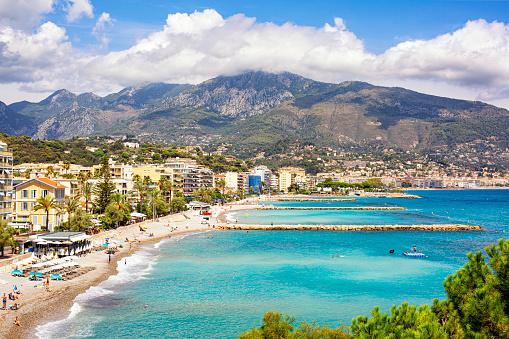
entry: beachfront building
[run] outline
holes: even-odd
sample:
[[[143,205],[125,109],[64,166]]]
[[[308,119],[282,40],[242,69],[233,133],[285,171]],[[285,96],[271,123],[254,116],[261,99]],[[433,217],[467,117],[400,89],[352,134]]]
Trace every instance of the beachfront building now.
[[[80,255],[91,251],[93,243],[89,240],[91,236],[87,235],[86,232],[49,232],[51,233],[31,234],[25,234],[14,237],[14,240],[19,243],[20,253],[28,253],[32,252],[35,256],[52,255],[55,253],[60,256],[75,255]]]
[[[258,192],[260,192],[261,182],[262,184],[261,177],[261,176],[253,174],[249,174],[251,175],[248,175],[248,187],[249,191]]]
[[[269,167],[261,165],[263,166],[258,166],[254,168],[252,172],[256,175],[259,175],[261,178],[261,182],[263,182],[267,188],[268,186],[269,188],[270,184],[272,175],[272,171],[267,168]]]
[[[46,226],[46,222],[48,219],[48,230],[53,231],[55,227],[66,220],[66,214],[60,214],[58,208],[52,208],[49,212],[49,220],[47,212],[44,209],[34,210],[39,197],[49,196],[54,197],[57,202],[62,202],[65,197],[65,186],[47,178],[35,178],[22,183],[14,187],[15,191],[15,207],[14,216],[17,222],[31,223],[34,231]]]
[[[168,177],[168,181],[173,182],[175,191],[180,191],[187,197],[192,196],[192,192],[199,189],[200,187],[209,188],[213,188],[213,171],[206,167],[185,162],[176,162],[170,163],[163,164],[164,171],[164,175]]]
[[[288,191],[288,187],[292,184],[298,182],[305,182],[305,170],[301,168],[291,167],[286,167],[278,169],[279,177],[279,191]]]
[[[9,149],[7,144],[1,141],[0,142],[0,219],[10,221],[13,215],[12,212],[12,198],[13,176],[13,155],[12,150]]]
[[[240,172],[226,172],[228,173],[224,173],[226,184],[226,188],[227,188],[232,191],[247,191],[248,186],[247,177],[246,173]]]

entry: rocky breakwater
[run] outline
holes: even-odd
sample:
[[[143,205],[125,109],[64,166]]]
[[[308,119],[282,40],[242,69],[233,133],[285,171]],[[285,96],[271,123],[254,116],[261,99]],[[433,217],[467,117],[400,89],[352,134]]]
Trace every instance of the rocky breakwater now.
[[[403,207],[285,207],[265,206],[255,208],[258,210],[408,210]]]
[[[365,192],[361,193],[362,198],[363,197],[380,197],[397,198],[401,198],[416,199],[420,198],[419,196],[411,194],[398,192]]]
[[[357,199],[353,198],[342,198],[344,199],[338,198],[329,199],[307,198],[276,198],[272,200],[274,201],[291,202],[332,202],[353,201],[357,201]]]
[[[426,225],[422,224],[408,225],[339,225],[275,225],[260,225],[238,224],[218,224],[215,228],[226,230],[299,230],[322,231],[457,231],[480,230],[484,230],[480,226],[461,224],[434,224]]]

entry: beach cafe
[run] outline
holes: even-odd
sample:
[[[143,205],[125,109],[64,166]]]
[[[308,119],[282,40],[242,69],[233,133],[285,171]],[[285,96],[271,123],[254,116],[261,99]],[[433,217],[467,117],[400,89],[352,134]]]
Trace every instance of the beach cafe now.
[[[92,247],[92,242],[88,239],[91,237],[85,233],[87,232],[49,232],[51,233],[33,234],[15,236],[15,239],[18,243],[22,253],[26,253],[33,252],[34,256],[39,256],[55,253],[60,256],[75,255],[80,255],[91,251]]]

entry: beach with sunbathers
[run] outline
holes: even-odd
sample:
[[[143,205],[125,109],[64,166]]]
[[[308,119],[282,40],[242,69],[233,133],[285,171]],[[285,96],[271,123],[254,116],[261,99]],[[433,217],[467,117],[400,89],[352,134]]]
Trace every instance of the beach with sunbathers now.
[[[213,228],[215,217],[209,225],[201,223],[201,217],[188,210],[187,212],[163,217],[154,221],[145,221],[94,235],[91,240],[98,244],[105,242],[107,237],[109,242],[117,242],[123,246],[117,246],[109,263],[109,254],[102,248],[80,257],[74,257],[70,260],[64,260],[60,265],[71,262],[75,265],[73,270],[58,270],[62,279],[52,279],[50,272],[51,266],[47,267],[40,265],[45,273],[38,276],[34,274],[22,276],[12,275],[12,269],[24,267],[5,266],[0,274],[0,295],[11,293],[14,287],[21,293],[15,301],[7,299],[7,308],[0,310],[0,338],[25,338],[34,336],[36,326],[63,319],[68,317],[75,298],[93,286],[96,286],[118,272],[116,264],[129,265],[127,258],[137,252],[142,246],[158,242],[171,236],[192,232],[208,230]],[[217,216],[226,210],[230,210],[230,206],[215,206],[212,214]],[[233,205],[233,210],[248,209],[253,207],[240,204]],[[16,317],[24,326],[13,326]],[[17,310],[9,310],[9,307],[18,303]],[[30,267],[40,264],[45,262],[35,262]],[[25,270],[31,271],[27,266]]]

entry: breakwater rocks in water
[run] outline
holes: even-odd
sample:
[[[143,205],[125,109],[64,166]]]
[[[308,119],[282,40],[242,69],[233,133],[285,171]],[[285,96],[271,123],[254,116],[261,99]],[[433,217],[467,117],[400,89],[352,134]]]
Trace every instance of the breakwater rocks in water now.
[[[357,199],[353,198],[342,198],[344,199],[338,198],[334,198],[330,199],[326,198],[327,199],[309,198],[274,198],[276,199],[271,199],[271,201],[292,202],[332,202],[353,201],[357,201]]]
[[[324,231],[456,231],[479,230],[484,230],[479,226],[460,224],[437,224],[425,225],[421,224],[413,225],[259,225],[237,224],[218,224],[215,228],[227,230],[301,230]]]
[[[257,207],[256,210],[408,210],[403,207],[282,207],[266,206],[261,207]]]

